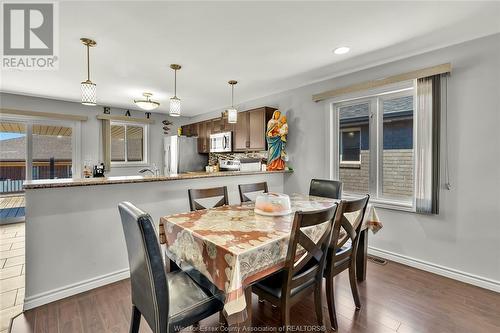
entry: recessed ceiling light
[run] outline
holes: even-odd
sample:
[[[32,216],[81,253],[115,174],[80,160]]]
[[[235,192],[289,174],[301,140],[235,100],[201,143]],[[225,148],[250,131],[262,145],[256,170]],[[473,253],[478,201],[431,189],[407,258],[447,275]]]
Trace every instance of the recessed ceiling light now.
[[[343,47],[339,47],[335,49],[334,50],[333,52],[338,55],[345,54],[349,52],[350,50],[350,48],[345,46],[341,46]]]

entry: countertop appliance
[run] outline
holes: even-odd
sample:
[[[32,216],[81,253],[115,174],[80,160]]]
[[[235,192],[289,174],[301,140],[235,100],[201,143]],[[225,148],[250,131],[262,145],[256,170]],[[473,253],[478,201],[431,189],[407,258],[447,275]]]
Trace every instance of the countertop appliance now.
[[[257,171],[261,171],[261,167],[262,161],[260,158],[243,158],[241,159],[240,160],[240,171],[250,172]]]
[[[210,152],[231,152],[232,150],[232,132],[223,132],[221,133],[211,134],[210,137]]]
[[[204,171],[205,166],[208,164],[208,157],[205,155],[199,154],[197,150],[197,137],[175,136],[169,136],[164,138],[164,175],[200,171]]]
[[[104,163],[99,164],[101,165],[95,165],[93,169],[93,177],[104,177],[105,168]]]
[[[240,169],[240,161],[238,160],[234,160],[220,159],[219,162],[219,169],[222,171],[239,171]]]

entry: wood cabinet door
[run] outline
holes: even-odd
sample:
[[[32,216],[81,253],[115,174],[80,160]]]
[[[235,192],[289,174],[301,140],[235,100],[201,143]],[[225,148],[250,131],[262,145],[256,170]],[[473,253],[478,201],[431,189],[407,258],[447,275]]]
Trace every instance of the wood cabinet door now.
[[[248,122],[249,118],[248,116],[248,112],[239,112],[238,115],[237,122],[234,126],[233,139],[234,140],[233,145],[233,150],[238,151],[246,151],[249,146],[249,141],[248,130],[249,126]]]
[[[265,145],[266,141],[265,138],[266,126],[265,122],[266,114],[265,108],[261,108],[253,111],[248,112],[249,116],[249,147],[247,147],[251,150],[265,150]]]
[[[221,118],[217,119],[213,119],[212,122],[212,133],[220,133],[222,132],[224,127],[223,124],[223,119]]]
[[[190,136],[198,136],[198,123],[194,123],[193,125],[192,123],[189,127],[190,132]]]
[[[205,138],[204,153],[209,153],[210,151],[210,135],[215,132],[213,132],[213,124],[211,120],[207,120],[209,121],[205,121],[205,129],[206,129],[205,133]]]
[[[235,124],[229,123],[227,118],[223,118],[222,121],[222,130],[223,132],[227,132],[234,131],[235,129]]]
[[[207,136],[205,135],[207,134],[206,129],[206,122],[201,122],[199,123],[198,124],[198,153],[206,153]]]

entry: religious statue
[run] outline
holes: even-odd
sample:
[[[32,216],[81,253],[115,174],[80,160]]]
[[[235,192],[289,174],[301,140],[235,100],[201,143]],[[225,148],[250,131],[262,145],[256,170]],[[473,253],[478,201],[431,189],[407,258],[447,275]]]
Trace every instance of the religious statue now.
[[[285,147],[287,139],[288,129],[287,120],[286,116],[281,114],[280,110],[275,110],[267,125],[266,138],[268,145],[268,149],[267,170],[272,171],[281,170],[285,170],[285,160],[287,160],[287,156],[285,151]]]

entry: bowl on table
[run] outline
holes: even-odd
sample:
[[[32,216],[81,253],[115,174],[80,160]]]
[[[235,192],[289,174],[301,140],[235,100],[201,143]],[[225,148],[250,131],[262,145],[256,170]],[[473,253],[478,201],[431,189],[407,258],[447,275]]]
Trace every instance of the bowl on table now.
[[[285,194],[275,193],[265,193],[259,194],[256,198],[254,211],[257,214],[269,216],[280,216],[287,215],[292,213],[291,208],[290,200],[289,196]]]

